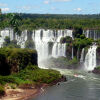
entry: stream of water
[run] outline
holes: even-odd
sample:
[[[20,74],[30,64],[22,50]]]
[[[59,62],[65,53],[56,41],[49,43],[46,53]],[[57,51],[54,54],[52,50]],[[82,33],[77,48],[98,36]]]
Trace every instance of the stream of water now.
[[[34,99],[30,99],[33,100],[100,100],[100,76],[98,75],[92,74],[94,73],[89,73],[84,71],[76,70],[60,69],[56,69],[59,70],[62,74],[66,75],[66,76],[68,80],[67,82],[63,82],[59,84],[61,85],[57,85],[47,88],[44,92]]]

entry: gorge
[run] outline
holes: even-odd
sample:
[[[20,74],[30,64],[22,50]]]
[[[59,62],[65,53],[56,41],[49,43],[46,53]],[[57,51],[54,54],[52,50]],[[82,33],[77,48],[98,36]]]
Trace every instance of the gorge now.
[[[14,30],[10,28],[6,28],[6,29],[0,31],[0,47],[4,46],[3,45],[4,40],[6,36],[10,37],[11,42],[13,40],[17,40],[17,44],[21,46],[21,48],[25,48],[25,42],[29,40],[32,40],[33,41],[35,45],[34,48],[37,50],[38,54],[38,63],[39,67],[43,68],[44,67],[45,69],[45,66],[43,62],[44,61],[49,59],[53,57],[53,58],[66,57],[67,57],[67,48],[66,43],[61,43],[61,38],[68,36],[72,38],[73,41],[74,39],[73,30],[66,29],[64,30],[53,30],[47,29],[49,30],[41,29],[30,31],[24,30],[26,31],[22,31],[21,35],[18,35],[12,31]],[[79,57],[81,65],[84,66],[85,71],[86,70],[93,70],[97,65],[96,56],[96,52],[97,46],[94,42],[93,45],[89,47],[87,52],[85,53],[84,47],[81,51],[80,57]],[[100,38],[99,36],[99,32],[98,32],[94,30],[95,31],[91,30],[93,31],[86,30],[88,31],[83,31],[83,35],[84,33],[87,38],[94,38],[92,39],[96,40]],[[75,48],[71,47],[71,51],[72,51],[70,55],[71,57],[71,59],[73,59],[75,55],[74,54],[74,49]]]
[[[33,41],[34,47],[30,49],[36,49],[36,50],[38,54],[38,66],[41,68],[48,69],[52,69],[57,70],[61,72],[61,74],[65,75],[68,81],[63,83],[64,82],[59,83],[59,85],[55,85],[47,88],[44,90],[43,89],[40,91],[44,91],[39,97],[33,98],[29,100],[66,100],[66,98],[69,100],[95,100],[100,97],[99,96],[100,90],[99,91],[100,86],[99,75],[96,75],[92,73],[88,73],[88,71],[91,71],[96,67],[100,65],[99,60],[100,59],[98,55],[99,55],[99,50],[98,45],[96,42],[92,42],[92,44],[88,46],[89,45],[84,46],[83,44],[84,44],[82,41],[82,48],[79,43],[79,47],[81,48],[77,48],[76,43],[78,44],[77,40],[75,40],[73,32],[73,30],[65,29],[67,30],[53,30],[47,29],[49,30],[41,29],[30,31],[28,31],[26,30],[21,33],[21,35],[17,35],[17,34],[13,32],[13,29],[7,28],[5,29],[0,31],[0,46],[2,49],[3,45],[3,41],[4,43],[7,36],[10,37],[10,41],[15,40],[18,42],[16,43],[22,47],[20,48],[25,48],[26,46],[26,42],[30,40]],[[89,37],[91,33],[86,33],[82,33],[86,35],[85,36],[88,34],[88,37],[86,38],[91,38],[93,37]],[[98,40],[100,38],[98,37],[94,39]],[[31,78],[33,77],[31,74]],[[27,54],[26,58],[28,56]],[[42,76],[41,73],[40,76]],[[66,39],[67,37],[67,41]],[[73,42],[74,40],[74,44]]]

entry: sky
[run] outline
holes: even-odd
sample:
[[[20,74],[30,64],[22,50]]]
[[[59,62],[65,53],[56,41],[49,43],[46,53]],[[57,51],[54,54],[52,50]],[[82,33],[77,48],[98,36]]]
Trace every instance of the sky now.
[[[100,0],[0,0],[0,8],[1,8],[3,13],[15,12],[22,13],[32,13],[47,14],[99,14],[100,12]]]

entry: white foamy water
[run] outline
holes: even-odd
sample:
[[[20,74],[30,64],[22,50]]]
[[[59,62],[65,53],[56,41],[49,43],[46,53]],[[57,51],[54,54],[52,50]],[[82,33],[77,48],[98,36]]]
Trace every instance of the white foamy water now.
[[[84,49],[83,47],[81,54],[80,63],[83,63],[84,61],[84,55],[85,57],[84,53]]]
[[[64,44],[60,43],[60,39],[63,37],[64,37],[68,36],[73,37],[72,34],[72,30],[66,30],[68,29],[64,30],[57,30],[59,31],[53,30],[47,30],[42,29],[38,30],[34,30],[36,31],[34,33],[33,31],[32,38],[35,43],[35,46],[38,53],[38,61],[39,67],[42,67],[43,68],[42,64],[43,65],[42,61],[46,60],[52,57],[56,58],[61,57],[66,57],[66,44]]]
[[[84,65],[86,70],[90,70],[90,71],[94,69],[96,66],[96,52],[97,46],[95,44],[88,49],[88,53],[86,55]]]
[[[100,39],[100,31],[98,30],[84,30],[83,33],[83,35],[84,33],[87,38],[91,38],[95,40]]]

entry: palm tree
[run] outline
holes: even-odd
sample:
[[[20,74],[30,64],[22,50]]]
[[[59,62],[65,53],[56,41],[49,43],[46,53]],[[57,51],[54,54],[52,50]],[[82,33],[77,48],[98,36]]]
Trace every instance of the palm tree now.
[[[14,33],[17,33],[19,36],[21,33],[21,32],[19,28],[19,27],[21,24],[21,20],[22,20],[20,16],[17,14],[7,14],[7,18],[9,18],[9,22],[10,26],[14,29]]]

